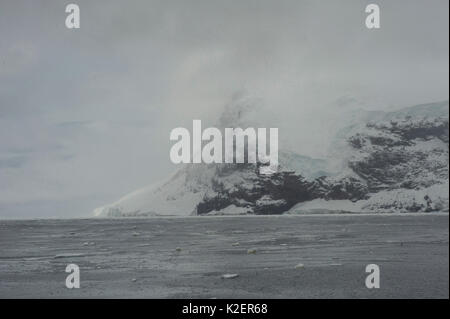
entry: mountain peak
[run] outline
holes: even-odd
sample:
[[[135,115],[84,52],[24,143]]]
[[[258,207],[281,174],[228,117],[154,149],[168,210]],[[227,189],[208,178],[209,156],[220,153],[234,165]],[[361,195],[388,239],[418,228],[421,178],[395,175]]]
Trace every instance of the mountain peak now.
[[[448,141],[449,135],[448,102],[443,102],[419,105],[392,112],[377,112],[368,117],[368,112],[358,118],[352,118],[348,125],[335,138],[340,150],[327,160],[308,157],[289,150],[280,150],[280,171],[270,176],[259,175],[258,164],[194,164],[182,166],[173,176],[163,183],[137,191],[112,204],[95,210],[95,216],[141,216],[209,214],[227,214],[232,212],[242,214],[280,214],[290,210],[296,212],[307,207],[307,203],[323,204],[324,209],[329,209],[334,201],[339,201],[339,206],[362,212],[399,211],[421,211],[448,210],[448,192],[442,191],[448,188]],[[220,125],[233,127],[251,122],[253,115],[259,104],[257,100],[239,94],[226,108],[219,120]],[[342,166],[334,165],[337,161]]]

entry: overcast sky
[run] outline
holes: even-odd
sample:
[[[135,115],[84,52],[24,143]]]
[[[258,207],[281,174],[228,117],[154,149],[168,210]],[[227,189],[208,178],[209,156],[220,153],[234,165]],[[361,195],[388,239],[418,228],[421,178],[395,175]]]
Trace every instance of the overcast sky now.
[[[307,133],[321,125],[321,118],[340,112],[340,108],[391,109],[404,106],[448,99],[448,54],[448,0],[344,1],[185,0],[175,1],[75,1],[81,8],[81,27],[78,31],[65,29],[65,1],[0,0],[0,218],[89,216],[94,208],[114,201],[126,193],[161,179],[176,169],[169,159],[169,130],[178,126],[190,127],[193,119],[214,120],[235,93],[243,91],[256,98],[283,121],[296,124],[297,145],[311,156],[320,156],[321,138]],[[381,30],[368,30],[365,26],[365,6],[373,1],[381,6]]]

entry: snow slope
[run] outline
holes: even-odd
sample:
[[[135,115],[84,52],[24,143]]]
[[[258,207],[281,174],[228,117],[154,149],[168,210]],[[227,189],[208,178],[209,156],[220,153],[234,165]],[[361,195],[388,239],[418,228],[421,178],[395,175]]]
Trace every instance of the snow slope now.
[[[122,217],[136,217],[165,215],[184,216],[193,214],[197,205],[202,199],[211,185],[212,177],[215,171],[214,167],[202,164],[187,166],[182,168],[171,177],[163,183],[149,186],[138,190],[125,196],[112,204],[95,209],[94,216]]]

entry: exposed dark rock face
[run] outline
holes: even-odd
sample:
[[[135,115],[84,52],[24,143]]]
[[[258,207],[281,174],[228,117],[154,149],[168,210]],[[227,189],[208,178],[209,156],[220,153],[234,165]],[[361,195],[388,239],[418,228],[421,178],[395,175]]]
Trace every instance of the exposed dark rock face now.
[[[327,177],[323,177],[316,180],[315,182],[320,185],[319,198],[323,198],[329,200],[343,200],[347,199],[353,201],[355,201],[367,198],[369,192],[367,187],[361,180],[351,177],[347,177],[337,180],[333,180]]]
[[[298,203],[320,198],[331,199],[348,199],[354,201],[366,198],[368,191],[367,187],[357,179],[353,178],[345,178],[335,181],[327,177],[322,177],[310,182],[300,175],[293,172],[285,171],[281,171],[268,176],[259,174],[258,166],[241,164],[238,170],[232,169],[228,166],[225,168],[217,168],[217,177],[213,181],[213,192],[207,194],[203,200],[197,207],[197,213],[201,215],[220,210],[232,205],[239,207],[244,207],[248,209],[248,213],[261,214],[280,214],[285,212]],[[246,180],[234,184],[230,184],[227,178],[237,175],[246,176]]]
[[[349,167],[366,182],[370,192],[375,192],[385,189],[393,189],[398,188],[415,189],[419,187],[428,187],[440,180],[448,179],[448,154],[449,124],[448,119],[442,118],[429,120],[425,119],[415,120],[407,119],[401,122],[392,122],[385,124],[367,124],[367,133],[354,135],[349,139],[349,143],[357,150],[356,156],[349,161]]]
[[[212,182],[212,189],[197,206],[197,214],[215,213],[231,205],[238,207],[245,208],[247,213],[260,214],[282,214],[298,203],[319,199],[356,201],[368,199],[373,194],[383,190],[410,189],[417,189],[448,181],[448,156],[449,124],[447,118],[425,119],[413,119],[407,118],[401,121],[391,121],[387,123],[367,124],[366,128],[348,138],[348,143],[353,151],[348,164],[355,176],[347,176],[336,178],[323,176],[310,181],[302,177],[301,173],[281,170],[269,176],[259,174],[258,166],[250,164],[229,164],[217,165],[216,172]],[[406,205],[398,202],[379,205],[399,205],[408,211],[430,211],[432,206],[431,199],[427,196],[423,205],[415,202]]]
[[[279,214],[284,212],[300,201],[310,200],[317,197],[314,188],[315,184],[307,181],[300,176],[290,172],[279,172],[269,176],[259,174],[259,168],[255,165],[247,164],[241,164],[237,170],[235,165],[218,166],[217,171],[217,177],[213,181],[213,195],[206,195],[204,199],[197,207],[197,214],[203,214],[220,210],[230,205],[234,205],[238,207],[247,207],[249,212],[257,214]],[[244,181],[235,178],[238,176],[246,176]]]

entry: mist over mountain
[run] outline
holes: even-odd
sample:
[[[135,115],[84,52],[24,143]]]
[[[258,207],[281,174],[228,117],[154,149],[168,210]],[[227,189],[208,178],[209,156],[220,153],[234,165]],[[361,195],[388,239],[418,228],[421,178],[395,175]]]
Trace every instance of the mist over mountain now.
[[[330,145],[323,158],[314,158],[286,148],[281,148],[279,152],[280,167],[278,172],[269,176],[259,174],[259,164],[185,164],[172,176],[164,182],[135,191],[112,204],[94,210],[95,216],[124,217],[169,215],[273,214],[319,212],[417,212],[448,211],[449,126],[448,101],[413,106],[390,112],[357,110],[343,111],[342,120],[335,127]],[[260,124],[253,100],[243,96],[236,96],[230,104],[226,106],[218,121],[217,127],[256,127]]]

